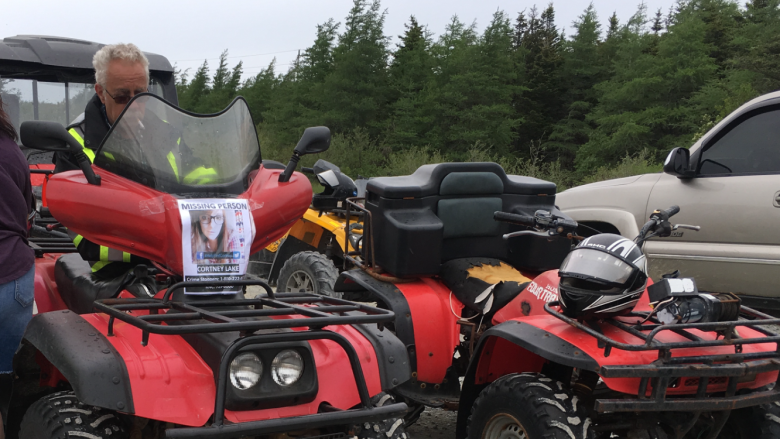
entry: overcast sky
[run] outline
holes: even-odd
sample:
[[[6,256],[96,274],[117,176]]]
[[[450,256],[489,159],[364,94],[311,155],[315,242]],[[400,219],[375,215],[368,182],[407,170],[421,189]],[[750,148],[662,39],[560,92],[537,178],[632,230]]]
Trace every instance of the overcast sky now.
[[[342,23],[352,5],[352,0],[188,0],[139,0],[119,2],[88,0],[63,1],[59,0],[2,0],[1,37],[28,34],[62,36],[104,43],[133,42],[143,50],[163,55],[183,69],[190,68],[190,75],[207,58],[213,71],[222,50],[229,49],[231,67],[241,59],[244,63],[245,77],[257,73],[276,56],[279,71],[285,71],[298,52],[313,44],[317,24],[332,18]],[[467,24],[475,20],[481,32],[496,10],[501,9],[514,19],[520,11],[528,9],[535,4],[532,0],[437,0],[382,0],[382,6],[387,12],[385,31],[396,42],[410,16],[414,15],[438,37],[454,14]],[[593,0],[603,27],[614,10],[623,24],[636,10],[640,0]],[[583,0],[555,0],[556,24],[570,35],[572,23],[591,2]],[[659,7],[666,13],[675,0],[644,0],[651,17]],[[536,2],[539,8],[545,7],[547,2]]]

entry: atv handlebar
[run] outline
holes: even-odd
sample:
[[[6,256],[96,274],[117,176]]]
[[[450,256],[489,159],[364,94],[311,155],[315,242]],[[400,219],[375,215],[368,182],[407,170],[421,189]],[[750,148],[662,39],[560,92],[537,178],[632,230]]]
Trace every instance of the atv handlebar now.
[[[667,218],[667,219],[675,215],[680,212],[680,207],[676,205],[673,205],[667,209],[659,212],[659,213]]]
[[[494,214],[494,220],[499,221],[530,227],[536,227],[536,222],[534,217],[523,215],[508,213],[509,212],[496,211]]]
[[[309,167],[302,167],[301,170],[303,173],[314,174],[315,174],[314,169]]]
[[[498,211],[494,212],[494,220],[529,227],[539,230],[524,230],[510,233],[503,235],[504,239],[520,236],[529,235],[548,237],[557,235],[571,238],[574,234],[578,226],[577,222],[567,218],[553,214],[552,212],[544,210],[537,210],[533,217],[530,216]]]
[[[644,224],[634,242],[640,246],[647,240],[653,237],[666,237],[670,236],[673,230],[682,229],[687,229],[696,231],[700,230],[700,226],[681,224],[673,225],[669,222],[669,218],[680,212],[680,206],[674,205],[664,210],[655,210],[650,216],[649,221]]]

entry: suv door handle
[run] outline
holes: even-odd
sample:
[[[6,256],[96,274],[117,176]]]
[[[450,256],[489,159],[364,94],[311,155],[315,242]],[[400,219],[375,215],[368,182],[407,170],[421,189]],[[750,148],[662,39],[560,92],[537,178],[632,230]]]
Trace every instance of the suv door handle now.
[[[780,208],[780,191],[779,191],[774,194],[773,205],[775,207],[776,207]]]

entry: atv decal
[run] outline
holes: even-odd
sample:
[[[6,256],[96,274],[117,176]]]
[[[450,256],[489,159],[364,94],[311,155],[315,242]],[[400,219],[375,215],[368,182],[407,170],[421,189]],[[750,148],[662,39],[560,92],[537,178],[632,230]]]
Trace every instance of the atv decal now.
[[[550,286],[549,284],[542,287],[534,281],[532,281],[527,288],[536,298],[545,302],[553,301],[558,299],[558,291],[557,287]]]

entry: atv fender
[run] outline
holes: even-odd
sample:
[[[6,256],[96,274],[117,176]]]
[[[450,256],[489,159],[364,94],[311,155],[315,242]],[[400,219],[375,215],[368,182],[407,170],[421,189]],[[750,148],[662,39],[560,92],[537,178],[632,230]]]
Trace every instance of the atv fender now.
[[[286,261],[296,253],[311,251],[319,252],[321,250],[309,243],[305,242],[292,234],[292,230],[297,226],[303,222],[303,220],[299,220],[293,227],[290,234],[285,239],[278,248],[275,254],[269,275],[269,282],[277,282],[279,274]]]
[[[65,311],[39,314],[32,319],[26,329],[24,337],[62,373],[69,382],[80,401],[86,404],[129,413],[135,413],[129,378],[125,362],[108,340],[81,316],[66,309]]]
[[[472,407],[480,392],[492,382],[505,375],[512,373],[539,372],[548,361],[585,370],[598,371],[600,366],[597,361],[567,341],[555,335],[527,323],[511,320],[493,327],[486,331],[480,339],[463,381],[456,432],[456,439],[466,439],[467,421]]]
[[[79,399],[84,403],[132,414],[140,417],[189,426],[203,426],[213,414],[216,389],[213,372],[195,351],[182,337],[174,335],[163,336],[152,334],[146,347],[142,344],[141,331],[136,327],[115,321],[113,336],[108,336],[108,316],[101,314],[89,314],[79,315],[66,310],[40,314],[34,317],[27,329],[25,337],[70,383]]]
[[[424,278],[395,285],[377,280],[364,271],[357,269],[342,273],[334,288],[335,291],[354,291],[353,285],[358,284],[388,306],[395,314],[395,331],[398,338],[402,341],[409,351],[410,364],[417,380],[426,383],[441,384],[444,380],[448,369],[452,364],[452,360],[455,349],[460,343],[460,327],[457,322],[463,306],[457,298],[451,297],[449,289],[436,280]]]

